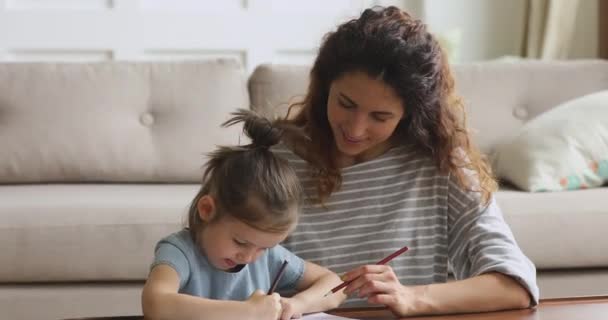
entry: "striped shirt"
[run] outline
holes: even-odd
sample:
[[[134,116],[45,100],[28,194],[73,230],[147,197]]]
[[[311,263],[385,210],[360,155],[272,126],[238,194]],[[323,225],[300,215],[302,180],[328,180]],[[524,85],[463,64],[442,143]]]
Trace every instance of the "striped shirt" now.
[[[494,199],[483,206],[478,193],[467,191],[459,186],[452,175],[440,173],[430,157],[423,157],[411,147],[394,147],[378,158],[342,169],[342,184],[340,189],[333,192],[323,205],[309,201],[305,203],[296,230],[282,243],[285,247],[302,258],[324,266],[340,274],[364,264],[373,264],[402,247],[407,245],[410,250],[389,262],[402,285],[417,285],[446,282],[448,278],[448,262],[456,279],[463,279],[490,272],[498,272],[511,276],[522,284],[529,292],[536,305],[539,296],[534,265],[520,250]],[[288,160],[295,169],[307,195],[317,195],[316,181],[312,176],[308,163],[282,144],[274,147],[272,151]],[[344,306],[356,306],[365,305],[365,300],[350,298]]]

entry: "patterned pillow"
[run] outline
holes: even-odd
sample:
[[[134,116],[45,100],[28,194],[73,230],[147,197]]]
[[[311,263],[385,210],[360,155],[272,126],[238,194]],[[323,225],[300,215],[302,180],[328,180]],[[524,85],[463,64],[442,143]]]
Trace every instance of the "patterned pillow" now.
[[[529,121],[516,136],[506,143],[498,146],[494,159],[494,163],[497,175],[524,190],[535,192],[540,191],[555,191],[581,189],[601,186],[608,181],[608,90],[584,96],[565,102]]]

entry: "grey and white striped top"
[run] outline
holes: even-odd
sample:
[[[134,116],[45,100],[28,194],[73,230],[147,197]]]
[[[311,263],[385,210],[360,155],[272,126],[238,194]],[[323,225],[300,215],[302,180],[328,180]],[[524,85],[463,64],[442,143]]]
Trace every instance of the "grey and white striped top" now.
[[[329,268],[339,274],[364,264],[373,264],[407,244],[410,250],[389,262],[403,285],[415,285],[446,282],[448,277],[448,261],[457,280],[495,271],[511,276],[528,289],[536,304],[539,296],[534,265],[520,250],[494,199],[484,207],[476,193],[464,191],[449,175],[440,173],[430,158],[421,156],[411,147],[394,147],[378,158],[342,169],[342,187],[333,193],[323,206],[311,202],[305,203],[297,228],[282,244],[300,257]],[[306,162],[281,144],[272,148],[275,153],[287,159],[295,169],[307,194],[316,195],[316,183]],[[366,304],[362,299],[349,299],[344,306],[354,306]]]

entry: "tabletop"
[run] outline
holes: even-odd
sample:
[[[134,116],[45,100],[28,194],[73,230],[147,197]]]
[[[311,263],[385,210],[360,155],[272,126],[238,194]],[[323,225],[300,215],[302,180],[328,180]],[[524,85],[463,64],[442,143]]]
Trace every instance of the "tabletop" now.
[[[541,300],[538,306],[532,309],[510,310],[494,312],[475,313],[418,317],[408,317],[407,320],[506,320],[557,320],[570,319],[603,320],[608,319],[608,296],[595,296],[593,297],[561,298],[555,299],[547,299]],[[377,319],[396,319],[389,311],[383,308],[366,309],[358,308],[337,310],[331,313],[335,315],[356,319],[376,320]]]
[[[494,312],[460,314],[418,317],[408,317],[407,320],[522,320],[555,320],[572,319],[603,320],[608,319],[608,296],[594,296],[590,297],[561,298],[553,299],[542,299],[537,307],[532,309],[510,310]],[[370,320],[397,319],[386,308],[346,308],[344,309],[338,309],[328,312],[334,315],[355,319]],[[70,320],[144,320],[143,316],[121,316],[119,317],[107,317],[87,318],[67,319]]]

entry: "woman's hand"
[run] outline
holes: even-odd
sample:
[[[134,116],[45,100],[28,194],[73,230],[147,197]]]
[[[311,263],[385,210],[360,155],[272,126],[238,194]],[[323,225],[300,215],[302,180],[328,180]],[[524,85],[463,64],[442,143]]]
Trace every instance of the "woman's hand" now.
[[[248,299],[246,302],[252,306],[250,315],[252,316],[251,319],[261,319],[274,320],[278,319],[281,314],[282,309],[281,298],[279,294],[275,293],[268,295],[260,290],[256,290]],[[248,318],[246,315],[244,318]]]
[[[365,265],[348,272],[342,278],[345,282],[354,279],[344,290],[344,294],[350,295],[354,293],[361,298],[367,298],[368,304],[379,304],[387,306],[395,315],[402,316],[411,315],[414,309],[415,298],[414,289],[403,285],[399,281],[392,268],[386,265]]]
[[[281,299],[282,311],[280,318],[280,320],[285,320],[301,318],[302,314],[300,306],[297,300],[293,298],[286,298],[282,297]]]

